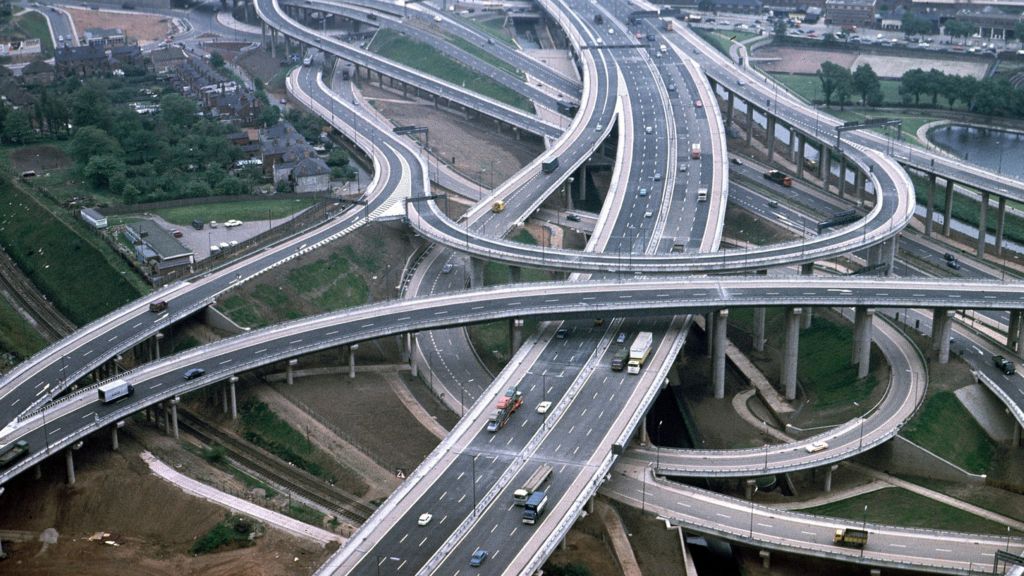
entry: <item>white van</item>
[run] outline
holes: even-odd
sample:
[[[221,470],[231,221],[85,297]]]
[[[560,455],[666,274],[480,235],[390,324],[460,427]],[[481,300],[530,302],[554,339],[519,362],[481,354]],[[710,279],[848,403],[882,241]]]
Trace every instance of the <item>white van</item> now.
[[[698,188],[697,199],[700,203],[701,202],[707,201],[708,196],[708,192],[707,188]]]

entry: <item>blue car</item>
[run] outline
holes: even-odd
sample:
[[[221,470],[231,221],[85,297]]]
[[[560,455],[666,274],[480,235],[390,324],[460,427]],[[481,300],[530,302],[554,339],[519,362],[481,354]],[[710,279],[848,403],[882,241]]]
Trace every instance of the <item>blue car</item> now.
[[[488,555],[488,551],[478,548],[471,557],[470,562],[470,567],[479,567],[484,562]]]

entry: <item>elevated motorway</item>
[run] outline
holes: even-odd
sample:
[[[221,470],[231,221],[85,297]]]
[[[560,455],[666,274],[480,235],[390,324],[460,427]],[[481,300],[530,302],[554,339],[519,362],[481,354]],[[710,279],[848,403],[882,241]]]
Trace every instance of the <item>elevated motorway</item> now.
[[[478,95],[461,87],[439,80],[408,67],[393,63],[366,50],[340,42],[327,35],[306,27],[287,15],[277,0],[255,0],[255,7],[260,19],[273,29],[310,47],[314,47],[355,64],[399,80],[404,83],[493,118],[517,128],[545,138],[554,138],[561,134],[561,128],[501,102]]]
[[[238,372],[319,350],[399,333],[512,317],[564,318],[669,315],[748,306],[912,306],[941,308],[954,299],[960,307],[980,309],[1024,309],[1024,292],[1019,284],[984,282],[938,287],[932,279],[894,280],[859,280],[823,278],[739,277],[688,281],[684,286],[674,279],[634,285],[611,282],[571,282],[522,285],[378,304],[315,317],[248,333],[148,364],[124,375],[136,384],[135,396],[110,404],[101,404],[95,396],[95,387],[88,387],[21,418],[16,426],[7,429],[3,443],[19,439],[27,440],[32,451],[29,457],[0,475],[1,482],[86,435],[111,424],[144,407],[226,379]],[[480,426],[486,403],[479,403],[459,427]],[[204,377],[183,381],[181,373],[195,367],[206,369]],[[462,453],[445,446],[437,456],[455,459]],[[393,510],[387,506],[377,513],[384,518]],[[413,480],[404,490],[414,490],[418,482]],[[805,466],[821,465],[809,458]]]

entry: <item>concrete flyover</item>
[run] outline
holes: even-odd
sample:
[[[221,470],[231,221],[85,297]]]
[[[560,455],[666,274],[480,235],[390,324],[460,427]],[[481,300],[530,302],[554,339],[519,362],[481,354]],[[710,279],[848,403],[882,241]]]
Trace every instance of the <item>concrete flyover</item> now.
[[[478,95],[461,87],[431,77],[411,68],[391,62],[363,49],[340,42],[327,35],[319,33],[304,26],[286,14],[277,0],[256,0],[255,5],[257,13],[263,22],[270,26],[275,34],[279,31],[287,38],[293,38],[303,44],[320,50],[353,63],[357,66],[378,72],[382,80],[384,75],[443,99],[457,104],[468,111],[484,114],[511,127],[545,138],[556,138],[561,132],[561,128],[539,119],[518,109],[498,101]]]

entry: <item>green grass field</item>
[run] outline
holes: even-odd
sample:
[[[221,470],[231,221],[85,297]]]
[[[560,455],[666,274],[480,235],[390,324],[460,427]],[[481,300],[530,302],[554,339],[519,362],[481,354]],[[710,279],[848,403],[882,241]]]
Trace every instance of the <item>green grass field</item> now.
[[[505,18],[502,16],[498,17],[485,19],[465,18],[459,17],[462,23],[490,36],[512,48],[518,48],[518,47],[508,33],[506,28],[504,28]]]
[[[849,519],[851,527],[858,527],[865,516],[864,509],[867,505],[866,520],[870,523],[976,533],[999,534],[1006,535],[1006,526],[980,517],[899,488],[888,488],[852,498],[804,510],[809,513],[826,516]]]
[[[870,375],[863,379],[856,379],[857,367],[848,362],[848,351],[853,349],[852,326],[848,324],[837,324],[815,315],[810,328],[802,331],[800,337],[798,377],[815,408],[819,410],[829,410],[851,406],[854,401],[862,403],[869,398],[877,383],[874,377]]]
[[[776,80],[804,99],[813,102],[823,102],[823,96],[820,79],[816,75],[780,74],[770,74]],[[892,79],[880,79],[883,98],[883,105],[894,106],[903,105],[899,92],[899,81]],[[836,102],[828,109],[830,113],[838,112],[840,108]],[[858,95],[851,95],[851,99],[859,99]]]
[[[369,49],[374,52],[448,82],[463,86],[479,94],[505,103],[533,114],[534,108],[529,99],[484,76],[480,75],[443,55],[429,45],[413,41],[398,33],[384,29],[377,32]]]
[[[315,203],[315,198],[309,197],[303,198],[271,199],[263,199],[241,202],[228,202],[205,204],[199,204],[170,208],[165,208],[151,211],[169,222],[182,226],[188,226],[195,220],[224,222],[233,218],[244,222],[283,218],[309,207]]]
[[[498,68],[506,71],[522,80],[525,80],[525,75],[519,69],[470,42],[460,37],[448,35],[446,39],[451,43],[480,59]]]
[[[52,56],[54,52],[54,48],[53,39],[50,34],[46,19],[43,15],[36,12],[27,12],[18,16],[15,20],[14,26],[22,32],[27,38],[40,38],[42,54],[48,57]]]
[[[83,325],[138,297],[142,293],[125,276],[134,273],[108,248],[109,254],[103,252],[104,243],[96,237],[87,237],[84,224],[80,226],[62,220],[14,184],[10,177],[1,177],[0,182],[0,204],[5,207],[0,218],[0,242],[22,270],[67,317],[77,324]]]
[[[42,349],[46,346],[46,342],[39,334],[32,325],[27,322],[6,300],[0,299],[0,353],[6,352],[12,354],[16,360],[23,360]]]
[[[996,453],[996,445],[951,391],[939,391],[927,398],[922,408],[900,432],[904,437],[975,474],[982,474],[987,472]],[[951,426],[954,421],[957,425]]]

